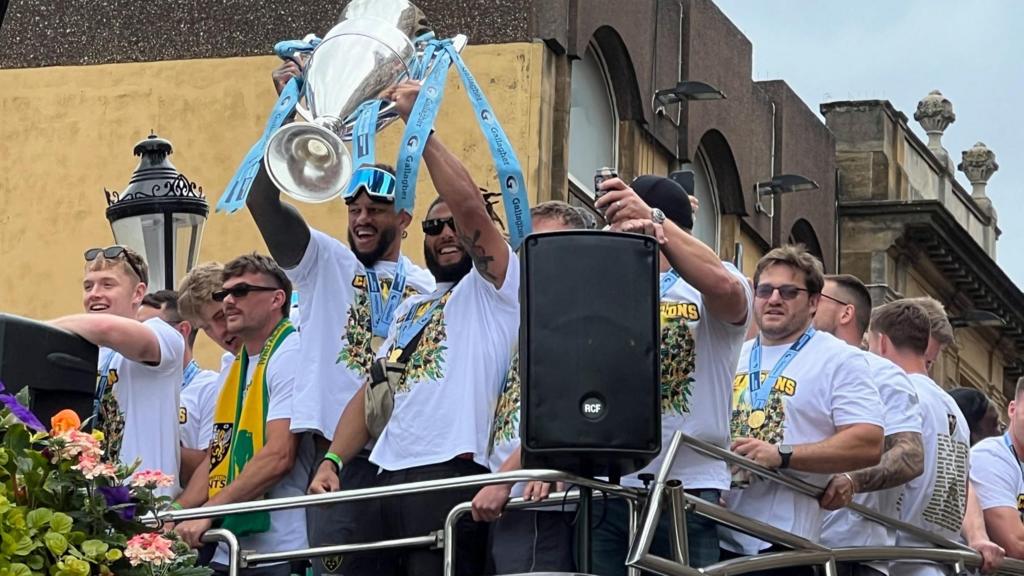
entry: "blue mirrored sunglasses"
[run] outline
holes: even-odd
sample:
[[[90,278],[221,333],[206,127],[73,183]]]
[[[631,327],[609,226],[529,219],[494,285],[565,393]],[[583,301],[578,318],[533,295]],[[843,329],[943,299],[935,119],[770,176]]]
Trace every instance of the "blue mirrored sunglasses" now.
[[[374,200],[391,202],[395,200],[396,181],[394,176],[382,169],[370,166],[363,166],[355,171],[351,178],[346,193],[342,196],[347,204],[356,198],[360,191],[364,191]]]

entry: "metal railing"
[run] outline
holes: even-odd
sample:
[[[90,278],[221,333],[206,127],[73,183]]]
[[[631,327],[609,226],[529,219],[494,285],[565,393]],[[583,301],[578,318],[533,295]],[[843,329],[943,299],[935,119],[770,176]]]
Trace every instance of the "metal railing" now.
[[[704,441],[676,432],[666,450],[657,475],[648,489],[631,488],[552,470],[524,470],[299,496],[162,512],[146,519],[151,524],[227,516],[238,513],[299,508],[533,480],[574,484],[586,495],[584,508],[589,508],[589,490],[626,501],[628,507],[630,544],[626,562],[630,576],[638,576],[641,569],[665,576],[731,576],[764,570],[801,566],[822,566],[826,576],[836,576],[838,562],[901,561],[926,561],[952,565],[956,573],[981,566],[981,555],[964,545],[852,502],[848,507],[869,520],[904,531],[932,544],[936,548],[877,547],[829,548],[776,527],[742,515],[684,492],[681,482],[668,477],[680,445],[685,444],[697,452],[721,460],[818,500],[823,489],[770,469]],[[212,529],[203,534],[203,541],[225,543],[228,549],[228,576],[238,576],[238,569],[262,564],[374,550],[423,547],[442,548],[445,576],[454,576],[456,556],[456,523],[472,509],[469,501],[454,506],[439,529],[427,535],[364,543],[332,545],[269,553],[241,550],[237,538],[228,530]],[[727,560],[699,569],[688,565],[686,517],[691,512],[724,526],[790,550]],[[671,518],[671,559],[653,555],[650,550],[661,514],[667,510]],[[1007,558],[997,573],[1013,576],[1024,576],[1024,562]],[[507,509],[536,508],[539,503],[518,498],[509,501]],[[549,500],[580,501],[580,491],[552,494]],[[589,519],[583,529],[589,530]]]

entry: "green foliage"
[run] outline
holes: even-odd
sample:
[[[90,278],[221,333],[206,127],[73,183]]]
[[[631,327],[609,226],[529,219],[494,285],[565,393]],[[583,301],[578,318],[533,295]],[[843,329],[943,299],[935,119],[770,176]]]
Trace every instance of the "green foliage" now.
[[[139,561],[134,567],[125,551],[131,537],[153,531],[139,520],[143,515],[167,508],[171,499],[156,496],[150,488],[127,485],[135,467],[108,467],[88,478],[81,468],[87,468],[69,436],[31,432],[5,409],[0,412],[0,576],[209,576],[209,569],[195,566],[196,555],[173,536],[167,535],[174,543],[175,558],[158,566]],[[93,438],[76,431],[78,439],[98,445]],[[117,491],[121,500],[109,501],[111,490]]]

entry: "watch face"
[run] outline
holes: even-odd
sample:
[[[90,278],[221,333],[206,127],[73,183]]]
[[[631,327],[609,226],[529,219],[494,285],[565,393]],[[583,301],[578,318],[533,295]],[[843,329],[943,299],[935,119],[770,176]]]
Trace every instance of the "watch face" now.
[[[660,224],[664,223],[666,217],[662,210],[658,208],[653,208],[652,213],[651,220],[655,223]]]
[[[793,447],[789,445],[780,445],[778,449],[779,453],[782,454],[787,455],[791,455],[793,452]]]

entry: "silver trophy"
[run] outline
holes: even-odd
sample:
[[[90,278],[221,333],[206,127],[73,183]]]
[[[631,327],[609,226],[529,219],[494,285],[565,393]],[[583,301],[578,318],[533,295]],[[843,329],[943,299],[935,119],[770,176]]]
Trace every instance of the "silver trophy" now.
[[[413,40],[423,27],[422,13],[407,0],[353,0],[345,10],[340,21],[332,28],[313,52],[304,70],[304,94],[306,109],[299,107],[299,115],[305,119],[283,126],[270,138],[263,158],[269,175],[279,189],[298,200],[306,202],[324,202],[343,192],[353,171],[352,156],[343,141],[351,138],[353,123],[348,118],[363,102],[377,98],[382,91],[407,77],[418,55]],[[378,130],[397,117],[390,106],[382,110],[377,123]]]

